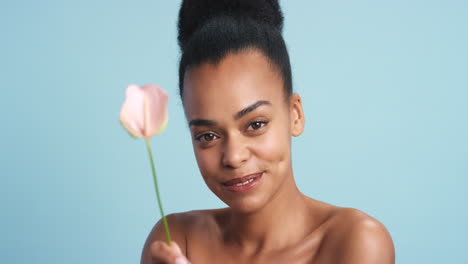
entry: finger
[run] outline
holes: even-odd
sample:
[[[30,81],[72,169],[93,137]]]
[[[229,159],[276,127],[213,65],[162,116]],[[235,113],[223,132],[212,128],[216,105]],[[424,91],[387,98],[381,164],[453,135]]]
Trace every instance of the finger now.
[[[176,242],[172,241],[171,240],[171,244],[170,248],[175,251],[178,255],[183,256],[183,254],[179,246]]]
[[[169,263],[174,263],[176,258],[180,256],[182,256],[181,251],[177,244],[173,245],[172,244],[175,242],[171,242],[171,246],[170,248],[165,242],[161,241],[156,241],[151,244],[150,249],[151,254],[153,259],[154,260],[158,262]]]
[[[174,263],[177,264],[190,264],[190,263],[184,256],[179,246],[176,242],[171,242],[171,244],[170,248],[171,248],[179,255],[176,258]]]
[[[178,257],[176,258],[174,263],[177,264],[190,264],[190,262],[184,257]]]

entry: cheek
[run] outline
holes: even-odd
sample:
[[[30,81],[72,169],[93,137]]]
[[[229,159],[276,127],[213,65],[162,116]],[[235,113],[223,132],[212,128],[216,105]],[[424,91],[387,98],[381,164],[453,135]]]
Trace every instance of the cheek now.
[[[217,160],[219,159],[217,151],[214,147],[209,149],[194,149],[194,151],[198,166],[201,174],[205,181],[208,182],[210,178],[210,174],[215,171],[216,171],[217,167]]]
[[[220,180],[218,177],[220,168],[219,165],[219,151],[215,148],[211,148],[209,149],[201,149],[195,150],[195,154],[200,173],[207,187],[217,196],[221,199],[221,195],[222,191],[218,181]]]
[[[269,131],[262,136],[260,140],[256,140],[252,148],[253,153],[261,160],[269,162],[272,167],[281,166],[283,162],[289,160],[290,146],[290,137],[286,128],[287,127],[271,127]]]

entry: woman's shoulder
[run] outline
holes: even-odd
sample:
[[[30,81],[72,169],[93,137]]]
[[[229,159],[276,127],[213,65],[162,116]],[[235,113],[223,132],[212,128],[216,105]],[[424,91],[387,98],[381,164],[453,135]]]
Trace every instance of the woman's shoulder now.
[[[392,239],[387,229],[380,221],[360,210],[353,208],[334,206],[327,221],[328,225],[326,236],[324,240],[324,248],[333,248],[340,254],[334,254],[333,258],[340,264],[343,260],[347,263],[394,263],[394,247]]]
[[[225,216],[229,209],[230,208],[222,208],[218,209],[193,210],[190,211],[169,214],[167,217],[169,223],[171,223],[177,230],[183,229],[187,232],[189,228],[190,229],[216,224],[218,223],[219,219]]]
[[[172,238],[177,242],[181,240],[185,240],[186,234],[195,230],[202,230],[208,227],[213,227],[217,222],[218,218],[222,216],[226,212],[228,208],[224,208],[220,209],[194,210],[183,212],[171,213],[166,216],[167,221]],[[161,240],[165,239],[164,227],[162,218],[156,223],[155,223],[149,235],[148,240]]]
[[[171,240],[176,242],[180,247],[184,255],[186,254],[187,235],[188,235],[198,231],[213,229],[214,225],[216,225],[217,219],[226,212],[227,208],[222,209],[196,210],[168,214],[166,218],[169,228]],[[155,241],[165,241],[166,237],[164,227],[163,218],[156,222],[148,235],[144,245],[143,252],[142,251],[143,256],[148,255],[150,250],[151,244]]]
[[[330,217],[330,221],[333,223],[334,229],[336,233],[342,234],[346,233],[351,235],[353,232],[360,233],[359,231],[364,231],[373,233],[376,232],[388,232],[386,228],[380,221],[364,212],[355,208],[345,207],[340,207],[336,206],[333,211]]]
[[[358,231],[373,231],[388,232],[384,225],[379,221],[377,219],[358,209],[349,207],[342,207],[330,204],[322,201],[309,198],[311,203],[311,210],[312,210],[319,215],[322,215],[322,224],[327,226],[327,236],[336,235],[346,235]]]
[[[191,230],[195,228],[208,226],[213,224],[219,216],[223,214],[228,208],[224,208],[222,209],[194,210],[183,212],[172,213],[167,215],[166,217],[168,224],[170,230],[176,237]],[[154,226],[152,232],[161,233],[157,231],[159,230],[163,232],[163,223],[161,218]]]

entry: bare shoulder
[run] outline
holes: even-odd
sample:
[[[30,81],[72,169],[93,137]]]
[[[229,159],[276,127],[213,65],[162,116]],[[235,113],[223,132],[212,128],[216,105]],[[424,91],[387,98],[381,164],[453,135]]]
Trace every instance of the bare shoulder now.
[[[184,255],[186,255],[187,235],[191,233],[195,230],[202,229],[211,224],[213,217],[223,209],[215,209],[213,210],[195,210],[186,212],[174,213],[167,215],[166,217],[170,232],[171,240],[176,242],[180,247]],[[166,237],[164,229],[164,225],[161,218],[153,227],[149,233],[143,247],[141,258],[141,263],[151,263],[151,246],[154,241],[166,241]]]
[[[352,208],[337,207],[330,219],[330,228],[324,243],[325,248],[333,249],[335,253],[333,257],[335,263],[350,263],[348,264],[358,263],[363,264],[370,263],[393,264],[395,261],[394,247],[392,239],[388,231],[384,225],[376,219],[359,210]]]

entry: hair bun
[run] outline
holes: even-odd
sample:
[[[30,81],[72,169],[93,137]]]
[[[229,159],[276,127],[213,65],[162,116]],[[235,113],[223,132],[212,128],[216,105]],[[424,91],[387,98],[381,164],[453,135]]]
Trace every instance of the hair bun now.
[[[267,24],[280,31],[282,30],[283,22],[283,16],[279,5],[278,0],[183,0],[179,13],[178,28],[178,38],[179,44],[182,49],[195,31],[210,19],[219,16],[246,17],[251,18],[261,23]]]

